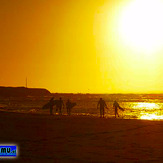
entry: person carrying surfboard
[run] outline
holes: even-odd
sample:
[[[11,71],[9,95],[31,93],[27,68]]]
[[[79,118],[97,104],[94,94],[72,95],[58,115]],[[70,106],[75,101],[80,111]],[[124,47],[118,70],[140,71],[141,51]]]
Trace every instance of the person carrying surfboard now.
[[[104,100],[101,98],[100,99],[98,102],[97,106],[97,110],[100,105],[100,117],[103,117],[104,118],[105,111],[104,108],[106,107],[108,109],[106,104]]]
[[[52,97],[49,101],[49,102],[45,104],[42,108],[43,109],[50,109],[50,115],[53,115],[53,109],[54,101],[54,97]]]
[[[53,107],[54,97],[52,97],[49,102],[50,111],[50,115],[53,115]]]
[[[73,103],[68,99],[66,103],[67,113],[70,117],[71,114],[71,110],[76,104],[77,103]]]
[[[119,106],[118,102],[115,100],[113,104],[113,106],[115,110],[115,119],[117,114],[119,118],[118,109],[118,108],[123,111],[125,110],[123,108]]]
[[[57,102],[56,106],[56,110],[59,110],[59,115],[62,115],[62,108],[64,108],[64,103],[61,97],[60,98]]]

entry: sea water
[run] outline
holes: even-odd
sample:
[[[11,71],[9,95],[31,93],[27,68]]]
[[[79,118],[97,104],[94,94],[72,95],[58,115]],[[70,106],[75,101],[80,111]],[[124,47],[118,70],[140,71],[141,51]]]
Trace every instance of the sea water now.
[[[59,99],[61,96],[65,104],[68,98],[69,99],[73,102],[76,102],[77,105],[72,109],[72,115],[77,115],[92,116],[99,117],[100,115],[100,111],[98,107],[97,109],[97,104],[99,100],[99,98],[103,98],[106,102],[108,108],[106,109],[105,110],[105,117],[108,118],[113,118],[115,117],[114,112],[113,102],[116,100],[123,109],[124,107],[124,111],[118,110],[119,115],[120,116],[116,118],[131,119],[138,119],[159,120],[163,120],[163,94],[53,94],[54,99]],[[17,112],[37,114],[49,114],[49,109],[43,110],[42,107],[45,104],[49,101],[51,97],[19,97],[15,98],[6,98],[0,99],[0,110],[13,112]],[[65,106],[62,110],[63,115],[67,115],[67,111]],[[58,111],[57,113],[55,106],[53,112],[54,115],[58,115]]]

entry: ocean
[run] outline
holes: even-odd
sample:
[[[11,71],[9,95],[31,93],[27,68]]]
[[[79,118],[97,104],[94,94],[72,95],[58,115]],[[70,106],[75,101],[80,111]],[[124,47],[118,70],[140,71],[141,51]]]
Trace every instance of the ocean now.
[[[72,115],[77,115],[90,116],[99,117],[100,115],[100,111],[101,110],[97,109],[97,104],[99,100],[99,98],[103,98],[106,102],[108,109],[105,109],[105,117],[108,118],[114,118],[114,112],[113,103],[115,99],[123,109],[124,107],[124,111],[118,110],[118,112],[120,116],[117,118],[130,119],[138,119],[159,120],[163,120],[163,94],[63,94],[55,93],[57,94],[53,94],[54,99],[59,99],[61,96],[65,104],[68,98],[69,99],[73,102],[76,102],[77,105],[72,109]],[[42,109],[42,106],[47,103],[50,99],[52,97],[35,97],[29,96],[31,97],[16,97],[4,98],[0,98],[0,111],[15,112],[23,113],[40,114],[49,114],[49,109],[45,110]],[[55,106],[53,109],[53,113],[54,115],[58,115],[58,111],[57,113]],[[65,107],[62,111],[63,115],[67,115],[67,111]]]

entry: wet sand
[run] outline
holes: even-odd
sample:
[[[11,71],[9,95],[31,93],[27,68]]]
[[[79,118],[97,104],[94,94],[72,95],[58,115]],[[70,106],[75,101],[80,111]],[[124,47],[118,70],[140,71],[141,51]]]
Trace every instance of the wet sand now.
[[[163,121],[130,120],[122,119],[104,119],[95,117],[83,116],[60,116],[38,115],[30,114],[10,113],[0,112],[0,143],[15,144],[19,147],[19,157],[14,161],[27,162],[97,162],[163,162]]]

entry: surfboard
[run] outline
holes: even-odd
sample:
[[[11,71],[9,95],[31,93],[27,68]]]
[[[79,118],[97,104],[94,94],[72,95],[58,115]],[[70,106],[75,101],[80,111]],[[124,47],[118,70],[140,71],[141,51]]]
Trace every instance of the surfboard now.
[[[125,110],[123,108],[119,106],[119,109],[123,111]]]
[[[42,108],[43,109],[49,109],[50,105],[49,102],[45,104]]]
[[[71,103],[70,108],[70,109],[74,107],[75,105],[76,107],[76,103]]]

